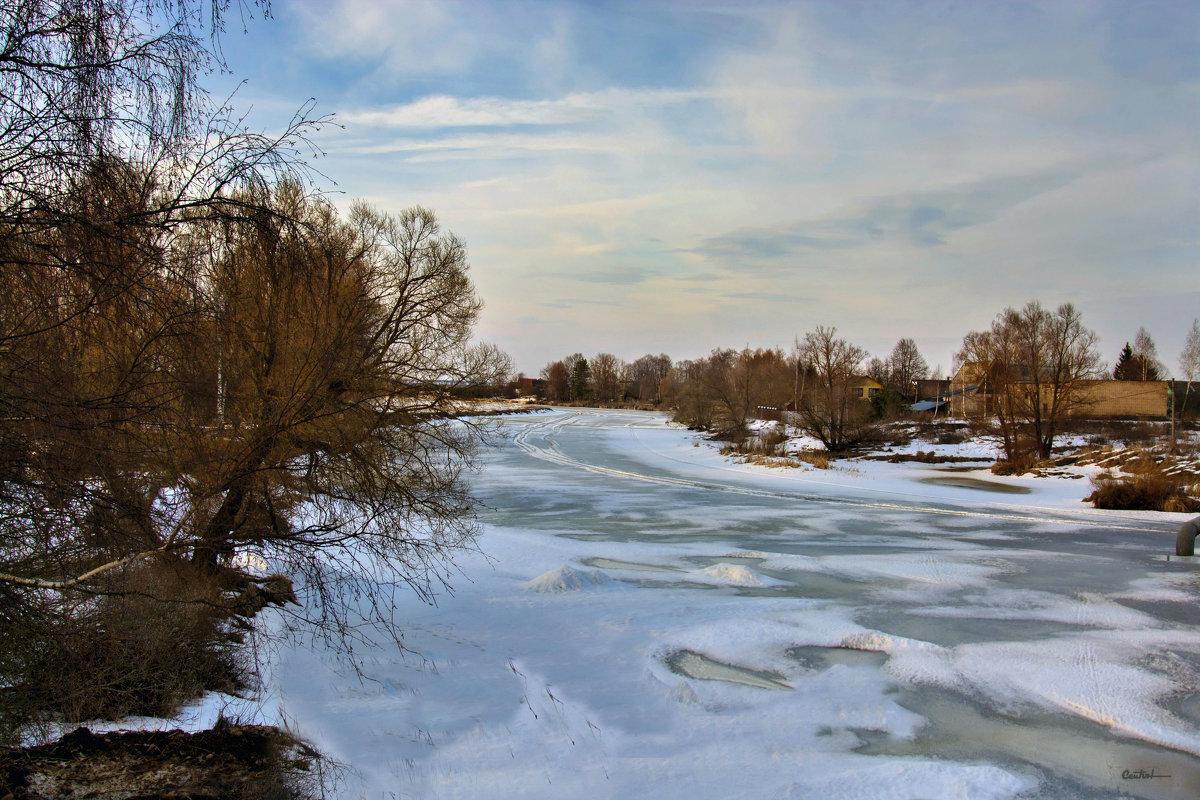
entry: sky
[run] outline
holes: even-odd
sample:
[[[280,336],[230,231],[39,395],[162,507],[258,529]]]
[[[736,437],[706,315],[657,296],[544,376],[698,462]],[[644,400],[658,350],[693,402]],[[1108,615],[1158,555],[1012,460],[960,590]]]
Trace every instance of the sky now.
[[[388,212],[425,205],[468,246],[473,279],[485,303],[477,334],[512,355],[515,368],[531,375],[565,354],[609,352],[627,360],[663,351],[676,360],[701,357],[716,347],[782,347],[821,324],[881,357],[902,337],[914,338],[930,365],[948,370],[965,333],[985,328],[1006,305],[1075,303],[1110,364],[1141,326],[1149,331],[1168,370],[1175,371],[1186,333],[1200,313],[1200,2],[1065,2],[401,2],[397,0],[295,0],[274,3],[271,20],[233,18],[222,45],[231,73],[209,81],[219,95],[241,81],[232,102],[250,110],[250,124],[270,128],[309,100],[336,121],[316,135],[318,182],[340,206],[361,198]]]

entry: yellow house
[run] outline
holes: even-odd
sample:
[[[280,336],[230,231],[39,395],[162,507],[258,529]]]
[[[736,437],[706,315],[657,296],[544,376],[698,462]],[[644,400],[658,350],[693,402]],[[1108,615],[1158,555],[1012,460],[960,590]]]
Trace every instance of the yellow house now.
[[[883,385],[877,381],[867,376],[857,376],[848,380],[846,385],[849,393],[852,397],[857,397],[864,400],[868,400],[877,395],[884,389]]]

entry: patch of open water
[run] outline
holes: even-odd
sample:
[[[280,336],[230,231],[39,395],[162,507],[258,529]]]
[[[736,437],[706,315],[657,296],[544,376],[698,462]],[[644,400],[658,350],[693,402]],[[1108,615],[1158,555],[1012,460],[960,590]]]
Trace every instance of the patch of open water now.
[[[1006,494],[1030,494],[1032,490],[1027,487],[1012,485],[984,479],[962,476],[930,477],[920,478],[918,482],[933,485],[940,485]]]

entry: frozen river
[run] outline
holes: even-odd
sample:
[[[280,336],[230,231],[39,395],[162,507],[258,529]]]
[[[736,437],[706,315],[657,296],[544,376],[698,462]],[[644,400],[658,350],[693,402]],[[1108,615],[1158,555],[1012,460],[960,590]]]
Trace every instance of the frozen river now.
[[[356,771],[346,791],[374,797],[483,798],[982,798],[1200,798],[1200,568],[1167,560],[1181,516],[1093,511],[1078,501],[1088,488],[1080,481],[1006,481],[1005,491],[920,465],[871,463],[840,470],[772,470],[732,464],[695,436],[649,413],[565,411],[512,418],[476,483],[484,529],[480,555],[462,559],[454,593],[430,608],[414,600],[396,609],[410,656],[383,645],[363,658],[364,681],[341,675],[318,652],[297,650],[280,661],[277,677],[283,710],[299,730]]]

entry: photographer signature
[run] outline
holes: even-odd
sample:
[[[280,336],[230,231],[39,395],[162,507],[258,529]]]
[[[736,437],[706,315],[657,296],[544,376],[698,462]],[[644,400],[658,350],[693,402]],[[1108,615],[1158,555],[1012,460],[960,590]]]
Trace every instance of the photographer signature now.
[[[1122,780],[1137,780],[1161,778],[1169,779],[1171,776],[1158,773],[1153,768],[1148,771],[1141,769],[1134,770],[1126,769],[1122,771],[1121,776]]]

